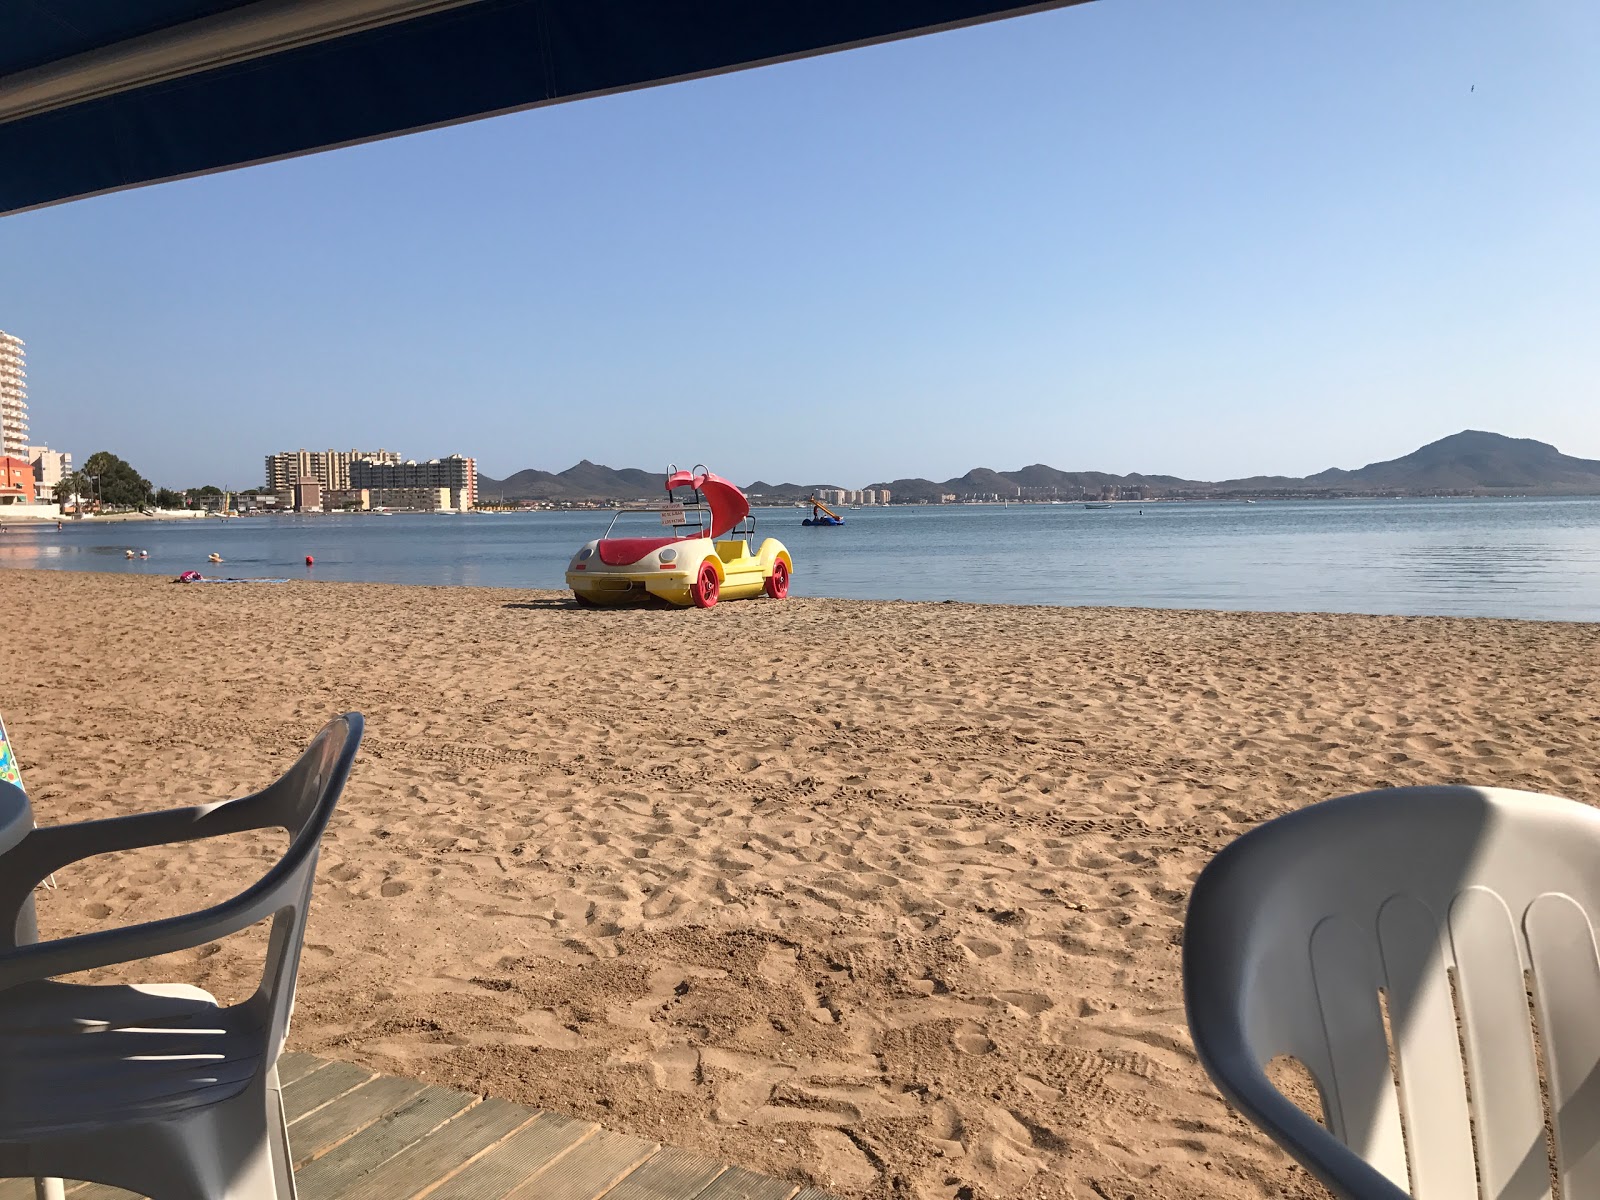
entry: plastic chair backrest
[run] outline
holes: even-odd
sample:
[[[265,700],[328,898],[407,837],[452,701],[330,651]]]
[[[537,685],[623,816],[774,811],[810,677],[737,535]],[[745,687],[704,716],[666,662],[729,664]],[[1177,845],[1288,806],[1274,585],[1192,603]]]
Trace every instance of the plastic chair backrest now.
[[[1200,1058],[1226,1097],[1341,1195],[1435,1198],[1479,1195],[1504,1200],[1549,1197],[1552,1155],[1567,1198],[1600,1195],[1600,971],[1592,922],[1600,908],[1600,811],[1555,797],[1497,789],[1438,787],[1368,792],[1317,804],[1268,822],[1221,851],[1196,882],[1185,925],[1184,974],[1189,1023]],[[1300,1060],[1318,1085],[1327,1133],[1268,1082],[1263,1067],[1280,1054]]]

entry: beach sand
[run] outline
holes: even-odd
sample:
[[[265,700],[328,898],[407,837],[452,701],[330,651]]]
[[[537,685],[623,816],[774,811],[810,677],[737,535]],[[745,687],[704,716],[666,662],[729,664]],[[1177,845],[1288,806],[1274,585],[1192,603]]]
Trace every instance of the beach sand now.
[[[1073,609],[805,600],[732,603],[713,610],[578,611],[554,593],[341,584],[189,588],[147,578],[5,570],[0,579],[9,661],[0,701],[41,821],[74,820],[240,794],[273,779],[330,713],[365,712],[369,734],[322,853],[291,1046],[584,1117],[859,1198],[1318,1196],[1320,1188],[1222,1103],[1194,1059],[1182,1015],[1178,948],[1187,889],[1210,855],[1261,819],[1343,792],[1390,785],[1471,781],[1600,800],[1600,626],[1511,621]],[[259,873],[277,846],[247,838],[104,858],[66,869],[40,903],[47,935],[80,931],[218,900]],[[263,939],[253,933],[163,964],[230,1000],[252,988]]]

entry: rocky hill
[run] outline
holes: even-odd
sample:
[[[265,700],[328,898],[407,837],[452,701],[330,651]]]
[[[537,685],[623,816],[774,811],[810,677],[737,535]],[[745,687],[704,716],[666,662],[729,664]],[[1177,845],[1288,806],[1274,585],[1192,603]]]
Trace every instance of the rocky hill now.
[[[1362,490],[1458,491],[1479,490],[1560,493],[1600,493],[1600,462],[1563,455],[1554,446],[1530,439],[1515,439],[1489,432],[1468,430],[1429,444],[1398,459],[1370,464],[1356,470],[1331,469],[1306,478],[1309,485]]]

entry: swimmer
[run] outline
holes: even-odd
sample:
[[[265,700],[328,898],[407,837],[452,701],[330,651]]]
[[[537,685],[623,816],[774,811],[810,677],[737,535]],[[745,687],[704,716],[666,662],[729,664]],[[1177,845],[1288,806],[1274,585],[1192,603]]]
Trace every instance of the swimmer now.
[[[209,555],[209,562],[219,564],[224,561],[223,560],[219,553],[214,552]]]
[[[125,550],[125,558],[130,560],[134,558],[136,553],[130,548]]]
[[[146,550],[141,549],[139,552],[139,559],[148,559],[150,553]]]

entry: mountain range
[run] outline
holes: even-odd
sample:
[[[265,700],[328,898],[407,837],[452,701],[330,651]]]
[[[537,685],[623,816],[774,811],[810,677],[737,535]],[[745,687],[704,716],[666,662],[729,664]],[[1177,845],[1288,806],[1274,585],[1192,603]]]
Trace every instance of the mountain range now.
[[[1027,497],[1097,495],[1106,488],[1143,489],[1146,496],[1178,496],[1485,493],[1600,494],[1600,462],[1565,455],[1549,444],[1469,429],[1436,441],[1404,456],[1350,470],[1332,468],[1307,477],[1259,476],[1219,481],[1188,480],[1173,476],[1060,470],[1040,463],[1010,472],[978,467],[958,477],[940,482],[916,477],[881,481],[867,486],[889,489],[894,502],[936,501],[942,496]],[[662,494],[666,474],[634,469],[617,470],[585,460],[559,474],[529,468],[502,479],[479,476],[479,497],[484,502],[531,500],[566,501],[651,499]],[[748,494],[771,501],[790,502],[838,484],[775,484],[757,480],[744,487]]]

